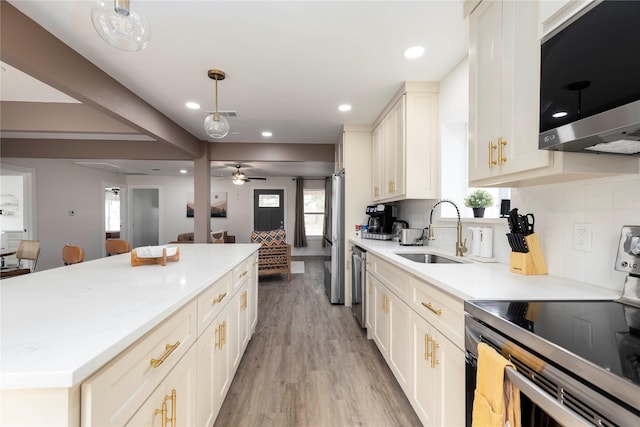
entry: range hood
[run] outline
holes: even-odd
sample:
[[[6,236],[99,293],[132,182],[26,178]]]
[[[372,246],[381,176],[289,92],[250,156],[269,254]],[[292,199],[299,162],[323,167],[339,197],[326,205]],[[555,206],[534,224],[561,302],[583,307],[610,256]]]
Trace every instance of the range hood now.
[[[640,156],[640,100],[622,106],[540,133],[539,138],[539,149],[575,152],[631,155]]]

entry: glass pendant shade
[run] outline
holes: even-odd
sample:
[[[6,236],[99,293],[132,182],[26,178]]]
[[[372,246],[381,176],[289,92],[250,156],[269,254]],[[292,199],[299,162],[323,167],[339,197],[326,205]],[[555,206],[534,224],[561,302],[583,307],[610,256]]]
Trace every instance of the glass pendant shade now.
[[[210,69],[208,72],[208,77],[215,80],[215,111],[207,116],[204,121],[204,127],[205,131],[210,138],[220,139],[225,137],[229,133],[230,127],[227,119],[223,116],[219,114],[218,107],[218,81],[224,80],[226,76],[223,71],[216,69]]]
[[[133,52],[142,50],[147,46],[151,35],[149,26],[144,16],[129,9],[129,0],[116,0],[112,2],[108,0],[103,0],[96,3],[92,9],[92,20],[94,27],[99,35],[110,45],[121,50]]]
[[[218,139],[223,138],[229,133],[230,127],[228,122],[226,118],[218,113],[212,113],[206,117],[204,123],[204,127],[206,132],[210,137]]]

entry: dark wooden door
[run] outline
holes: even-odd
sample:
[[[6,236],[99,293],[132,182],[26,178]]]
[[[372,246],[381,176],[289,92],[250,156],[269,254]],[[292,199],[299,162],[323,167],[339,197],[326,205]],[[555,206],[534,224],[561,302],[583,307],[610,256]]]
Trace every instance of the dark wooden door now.
[[[254,230],[259,231],[264,231],[284,228],[284,190],[255,189],[254,192]]]

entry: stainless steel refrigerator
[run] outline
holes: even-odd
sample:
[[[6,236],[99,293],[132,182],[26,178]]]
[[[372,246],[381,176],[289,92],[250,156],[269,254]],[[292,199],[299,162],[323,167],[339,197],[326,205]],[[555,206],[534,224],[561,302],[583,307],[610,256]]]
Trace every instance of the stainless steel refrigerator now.
[[[326,247],[324,263],[324,279],[325,289],[331,303],[336,304],[344,304],[345,292],[345,277],[344,269],[345,259],[344,236],[344,202],[345,178],[344,169],[338,173],[334,174],[329,185],[327,185],[327,191],[330,186],[331,201],[328,205],[327,221],[325,225],[324,236]]]

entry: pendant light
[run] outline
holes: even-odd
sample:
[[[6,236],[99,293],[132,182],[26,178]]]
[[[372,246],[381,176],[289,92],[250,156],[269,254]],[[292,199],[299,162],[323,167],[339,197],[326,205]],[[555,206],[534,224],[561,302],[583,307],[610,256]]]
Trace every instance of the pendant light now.
[[[204,125],[205,131],[210,137],[218,139],[223,138],[229,133],[230,128],[227,119],[219,114],[218,109],[218,80],[225,80],[225,74],[223,71],[216,69],[212,69],[208,71],[208,77],[215,80],[215,112],[210,114],[205,118]]]
[[[150,29],[147,21],[145,17],[139,13],[130,9],[130,0],[114,0],[113,4],[108,0],[100,0],[92,7],[92,20],[94,27],[99,35],[110,45],[121,50],[133,52],[143,50],[147,45],[150,38]]]

